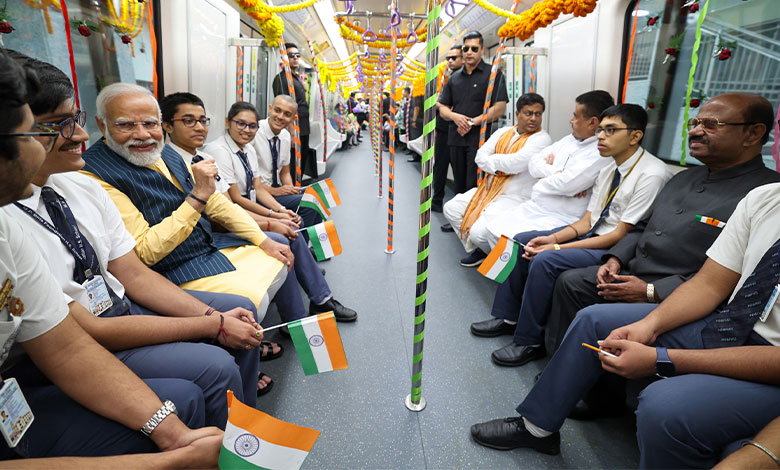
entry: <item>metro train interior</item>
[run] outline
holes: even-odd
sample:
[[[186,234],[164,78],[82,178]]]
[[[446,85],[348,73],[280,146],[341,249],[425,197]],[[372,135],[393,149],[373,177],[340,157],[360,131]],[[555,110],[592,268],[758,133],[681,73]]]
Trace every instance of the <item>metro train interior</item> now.
[[[252,103],[264,120],[274,99],[273,78],[289,69],[288,44],[295,44],[300,57],[296,73],[304,86],[309,113],[308,149],[295,160],[294,182],[306,186],[330,178],[343,203],[331,213],[343,253],[318,264],[335,296],[360,314],[357,322],[337,324],[349,368],[305,376],[292,342],[277,329],[264,336],[287,349],[281,359],[261,363],[261,370],[274,379],[274,389],[257,400],[257,409],[280,420],[317,430],[321,434],[300,468],[448,468],[635,468],[641,465],[635,417],[632,412],[602,419],[564,421],[559,455],[545,455],[523,448],[502,452],[479,445],[469,435],[472,424],[515,414],[515,407],[528,395],[550,357],[510,369],[491,362],[490,352],[505,345],[509,337],[477,338],[468,325],[489,317],[498,283],[457,262],[465,255],[457,234],[439,230],[449,222],[430,206],[436,100],[447,53],[474,30],[484,37],[483,61],[499,73],[495,86],[505,88],[509,100],[503,115],[487,125],[487,132],[518,124],[514,103],[528,92],[543,96],[545,104],[541,127],[554,142],[572,133],[572,110],[577,96],[592,90],[606,90],[616,102],[640,105],[649,117],[641,146],[664,162],[673,175],[703,164],[688,153],[686,124],[709,99],[726,92],[748,92],[766,98],[776,110],[780,99],[780,2],[774,0],[478,0],[194,0],[13,0],[4,2],[3,17],[14,30],[0,35],[2,46],[55,65],[76,83],[79,108],[86,112],[87,148],[100,141],[101,131],[94,121],[97,95],[104,87],[119,82],[141,85],[160,99],[174,92],[191,92],[202,99],[210,122],[209,143],[222,136],[229,108],[237,101]],[[764,165],[778,168],[776,123],[762,149]],[[391,126],[382,116],[383,92],[391,95],[391,115],[402,108]],[[261,325],[267,328],[283,322],[273,302]],[[367,101],[365,122],[354,116],[351,97]],[[445,205],[455,194],[455,175],[450,168],[445,186]],[[410,116],[417,101],[420,129]],[[636,406],[636,393],[628,395],[628,407]],[[538,8],[539,15],[518,16]],[[515,20],[522,27],[505,27]]]

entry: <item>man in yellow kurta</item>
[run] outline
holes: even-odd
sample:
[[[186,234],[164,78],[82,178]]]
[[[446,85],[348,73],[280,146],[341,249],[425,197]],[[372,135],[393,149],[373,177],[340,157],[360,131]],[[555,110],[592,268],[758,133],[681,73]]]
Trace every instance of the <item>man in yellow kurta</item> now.
[[[270,240],[243,210],[226,199],[214,186],[218,170],[211,159],[192,165],[190,171],[175,151],[164,145],[158,103],[148,91],[135,85],[117,83],[104,88],[97,99],[97,124],[105,138],[88,149],[82,157],[86,160],[85,173],[97,179],[109,194],[121,213],[125,226],[137,242],[135,250],[143,262],[183,288],[237,294],[250,298],[258,307],[258,322],[262,320],[270,300],[279,291],[278,296],[299,295],[294,277],[287,282],[287,270],[293,266],[293,256],[288,246]],[[210,220],[216,221],[232,233],[213,233]],[[305,316],[305,312],[288,312],[287,321]]]

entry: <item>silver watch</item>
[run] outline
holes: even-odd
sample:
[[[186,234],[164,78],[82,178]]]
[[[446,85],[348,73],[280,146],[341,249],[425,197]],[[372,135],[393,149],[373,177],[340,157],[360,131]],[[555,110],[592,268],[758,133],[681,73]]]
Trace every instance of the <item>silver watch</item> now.
[[[177,414],[176,408],[173,402],[169,400],[166,400],[161,407],[147,422],[139,431],[147,437],[149,437],[156,427],[170,414]]]
[[[646,294],[648,302],[652,303],[656,303],[655,297],[655,293],[654,286],[652,283],[648,283],[646,289]]]

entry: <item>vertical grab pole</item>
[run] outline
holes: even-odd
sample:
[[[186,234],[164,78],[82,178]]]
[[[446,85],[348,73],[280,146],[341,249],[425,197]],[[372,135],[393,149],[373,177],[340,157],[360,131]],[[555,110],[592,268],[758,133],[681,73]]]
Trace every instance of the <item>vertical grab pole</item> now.
[[[494,90],[497,73],[501,66],[501,55],[505,47],[506,37],[501,37],[493,62],[489,79],[485,100],[483,106],[482,117],[482,121],[480,125],[479,140],[478,148],[482,146],[486,140],[487,118],[488,111],[490,107],[492,95]],[[520,0],[513,0],[510,13],[515,14],[518,8]],[[478,185],[482,180],[482,170],[478,168]],[[507,22],[511,21],[508,17]]]
[[[375,162],[375,176],[379,176],[379,161],[377,145],[376,102],[376,97],[374,79],[372,79],[369,96],[370,96],[370,115],[371,137],[372,149]]]
[[[298,114],[296,113],[293,123],[293,143],[295,152],[296,174],[292,175],[294,179],[294,184],[299,187],[301,186],[302,175],[301,162],[301,146],[299,120]],[[289,94],[294,100],[296,99],[295,94],[292,75],[286,50],[286,45],[282,39],[280,42],[280,50],[283,66],[288,87]]]
[[[421,391],[423,347],[427,285],[432,184],[432,173],[434,149],[435,105],[438,99],[437,86],[437,71],[441,4],[434,0],[427,0],[428,20],[427,18],[428,38],[426,49],[426,62],[424,114],[422,169],[420,192],[420,212],[418,230],[417,270],[415,296],[415,307],[411,391],[404,402],[410,411],[421,411],[427,406]]]
[[[375,93],[377,97],[376,101],[377,131],[378,166],[379,170],[378,189],[378,198],[383,198],[383,138],[384,126],[382,120],[382,99],[383,95],[382,91],[383,83],[381,71],[381,68],[378,68],[375,84]]]
[[[328,154],[327,150],[328,138],[328,123],[326,105],[324,93],[324,89],[322,84],[320,72],[317,60],[312,42],[307,37],[307,42],[312,58],[316,76],[319,88],[322,107],[323,119],[323,162],[327,162],[327,158]]]
[[[393,244],[394,190],[396,141],[395,134],[396,125],[395,122],[396,106],[395,102],[396,92],[397,52],[396,48],[397,38],[397,29],[391,23],[390,27],[392,33],[391,40],[390,69],[389,68],[390,80],[390,104],[389,111],[390,115],[389,119],[390,127],[389,135],[388,182],[388,222],[387,245],[385,253],[390,254],[394,254]],[[391,15],[396,12],[397,6],[397,0],[391,0],[390,7],[391,11]]]

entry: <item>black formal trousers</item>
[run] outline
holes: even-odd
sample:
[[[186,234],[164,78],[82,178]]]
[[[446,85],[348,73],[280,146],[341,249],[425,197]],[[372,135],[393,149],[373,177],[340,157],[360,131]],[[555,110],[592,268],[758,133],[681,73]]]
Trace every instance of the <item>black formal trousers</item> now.
[[[301,169],[302,175],[308,175],[314,178],[318,178],[318,173],[315,154],[309,150],[309,134],[305,135],[300,135],[301,145]],[[291,154],[290,165],[290,173],[293,178],[297,178],[296,167],[296,158],[294,144],[293,142],[290,150]]]
[[[464,193],[470,189],[476,187],[478,166],[475,162],[476,153],[478,149],[476,142],[473,146],[450,146],[450,164],[452,165],[454,180],[454,190],[456,194]]]
[[[450,151],[447,142],[448,133],[445,127],[445,130],[436,129],[435,140],[435,146],[433,172],[433,189],[432,204],[442,206],[445,194],[445,187],[448,174],[448,168],[450,164]]]

